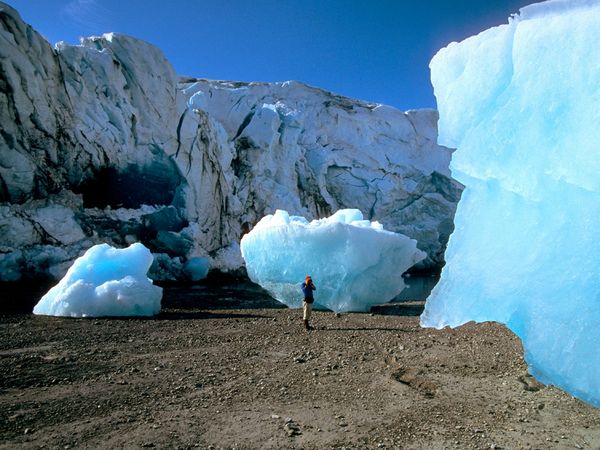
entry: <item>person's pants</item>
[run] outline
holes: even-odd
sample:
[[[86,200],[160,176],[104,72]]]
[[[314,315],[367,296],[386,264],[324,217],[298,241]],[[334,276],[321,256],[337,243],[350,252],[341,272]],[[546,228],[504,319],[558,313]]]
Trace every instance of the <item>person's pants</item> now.
[[[304,311],[303,318],[305,320],[309,320],[311,315],[312,309],[312,303],[307,303],[305,300],[303,303],[303,313]]]

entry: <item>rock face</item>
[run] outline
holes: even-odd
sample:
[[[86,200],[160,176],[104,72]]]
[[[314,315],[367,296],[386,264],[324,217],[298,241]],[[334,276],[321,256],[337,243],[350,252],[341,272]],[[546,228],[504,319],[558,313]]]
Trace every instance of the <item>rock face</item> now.
[[[450,149],[436,145],[437,111],[429,110],[402,112],[386,106],[352,100],[296,82],[267,84],[222,82],[178,77],[159,49],[135,38],[114,34],[83,39],[78,47],[59,43],[53,48],[11,8],[0,2],[0,254],[0,282],[31,277],[61,278],[70,262],[93,244],[105,242],[121,247],[140,240],[159,256],[150,272],[154,278],[180,278],[185,261],[195,256],[211,256],[212,269],[237,270],[244,264],[239,255],[239,237],[264,215],[281,209],[310,218],[324,217],[341,208],[359,208],[369,220],[379,220],[386,228],[416,239],[420,248],[429,254],[422,267],[440,267],[462,185],[449,178]]]

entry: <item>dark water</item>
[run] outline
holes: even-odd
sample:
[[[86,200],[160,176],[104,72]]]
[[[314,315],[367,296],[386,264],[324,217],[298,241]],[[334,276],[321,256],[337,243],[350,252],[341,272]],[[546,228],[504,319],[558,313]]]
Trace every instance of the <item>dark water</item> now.
[[[259,286],[247,280],[230,280],[226,282],[208,282],[200,284],[190,285],[180,284],[163,286],[162,307],[180,309],[198,308],[207,309],[241,309],[264,308],[285,308],[285,306],[270,297],[268,293]],[[409,286],[389,304],[373,307],[372,312],[383,314],[408,315],[419,315],[423,308],[423,303],[439,279],[438,276],[419,276],[405,277],[405,283]],[[0,314],[6,315],[31,313],[36,303],[53,285],[49,283],[30,282],[26,283],[0,283]]]

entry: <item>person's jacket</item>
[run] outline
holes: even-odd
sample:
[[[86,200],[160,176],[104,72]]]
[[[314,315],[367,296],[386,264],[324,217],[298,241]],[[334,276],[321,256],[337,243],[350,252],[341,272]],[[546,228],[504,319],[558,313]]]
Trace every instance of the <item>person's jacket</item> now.
[[[301,287],[304,297],[307,301],[309,303],[311,303],[314,299],[313,295],[313,291],[317,289],[316,288],[313,283],[308,284],[308,285],[304,282],[302,282]]]

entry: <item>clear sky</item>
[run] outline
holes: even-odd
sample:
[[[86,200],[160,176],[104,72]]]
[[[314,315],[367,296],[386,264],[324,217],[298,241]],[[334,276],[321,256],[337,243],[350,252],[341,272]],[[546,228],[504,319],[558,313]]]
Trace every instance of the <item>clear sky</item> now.
[[[160,48],[179,74],[205,78],[247,81],[276,81],[297,80],[346,96],[391,105],[403,110],[436,106],[429,78],[429,61],[438,50],[452,41],[458,41],[496,25],[507,23],[508,16],[536,0],[3,0],[20,12],[22,17],[53,44],[61,40],[77,44],[80,37],[115,31],[145,40]]]

